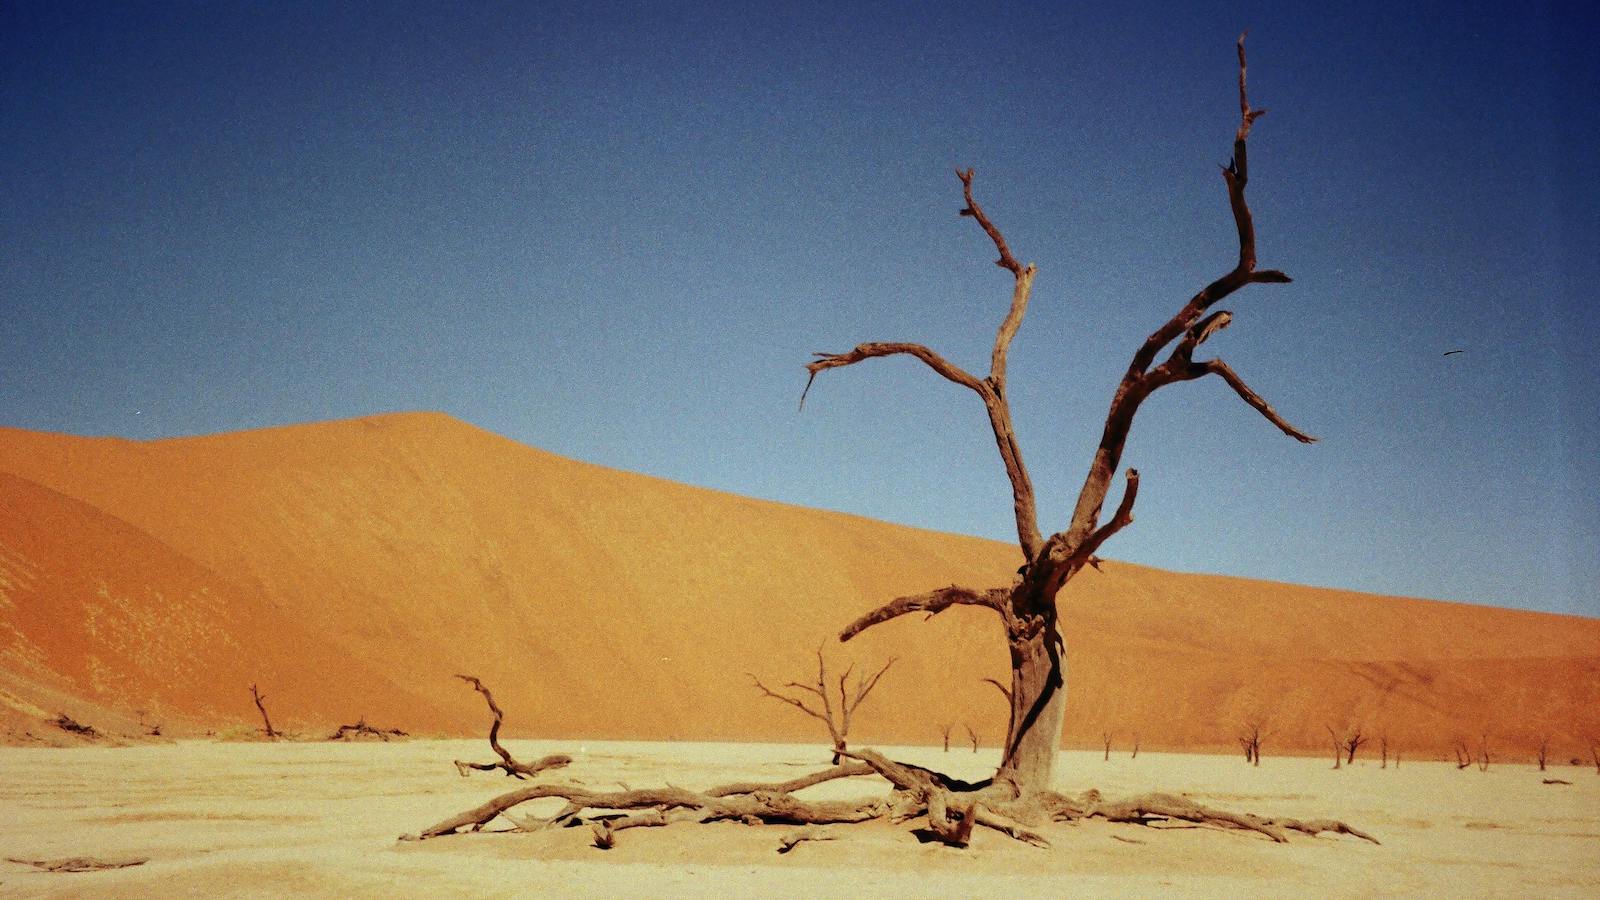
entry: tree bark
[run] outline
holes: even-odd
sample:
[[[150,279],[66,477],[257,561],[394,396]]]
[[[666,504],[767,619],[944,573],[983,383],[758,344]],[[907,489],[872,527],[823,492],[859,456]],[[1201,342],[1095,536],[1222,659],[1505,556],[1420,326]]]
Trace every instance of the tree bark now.
[[[1012,679],[1011,698],[1011,730],[1007,738],[1003,760],[995,779],[1012,783],[1020,796],[1051,789],[1054,777],[1054,767],[1059,755],[1066,704],[1066,662],[1060,637],[1053,623],[1032,635],[1020,635],[1011,642]]]

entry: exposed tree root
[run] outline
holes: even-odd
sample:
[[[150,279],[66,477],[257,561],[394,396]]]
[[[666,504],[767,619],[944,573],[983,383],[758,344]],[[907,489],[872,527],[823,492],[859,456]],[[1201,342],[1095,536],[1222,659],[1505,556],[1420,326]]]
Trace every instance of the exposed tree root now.
[[[1072,822],[1090,818],[1144,825],[1173,820],[1257,833],[1279,843],[1287,843],[1289,830],[1315,836],[1324,832],[1349,835],[1377,844],[1378,839],[1341,821],[1326,819],[1276,819],[1212,808],[1175,794],[1153,793],[1121,801],[1106,801],[1093,789],[1075,798],[1048,792],[1022,798],[1005,782],[968,783],[916,765],[894,761],[870,749],[842,751],[855,761],[779,783],[738,782],[700,792],[672,786],[606,792],[569,784],[532,784],[501,795],[401,840],[424,840],[467,831],[476,831],[503,815],[521,832],[589,824],[596,848],[613,848],[619,832],[632,828],[721,821],[806,826],[783,837],[778,852],[786,852],[802,841],[834,838],[816,826],[885,820],[895,824],[926,818],[924,837],[957,847],[966,847],[978,825],[1037,847],[1051,846],[1037,826],[1046,821]],[[835,779],[879,775],[894,787],[888,795],[864,800],[803,800],[793,793]],[[567,804],[551,818],[514,818],[507,813],[520,804],[546,798],[562,798]]]
[[[1341,821],[1326,819],[1272,819],[1207,807],[1184,797],[1162,793],[1151,793],[1127,800],[1115,802],[1104,801],[1097,791],[1092,790],[1076,799],[1054,794],[1043,795],[1040,801],[1056,821],[1069,821],[1097,817],[1112,821],[1147,825],[1157,821],[1173,819],[1224,828],[1253,831],[1280,843],[1287,843],[1286,829],[1315,836],[1323,832],[1346,834],[1377,844],[1381,843],[1376,838]]]
[[[474,676],[458,674],[456,677],[468,683],[483,696],[494,718],[488,737],[489,744],[502,761],[495,763],[476,763],[459,760],[452,761],[461,777],[468,777],[471,770],[486,771],[502,770],[507,776],[524,779],[547,769],[564,767],[572,761],[570,756],[559,754],[549,755],[529,764],[519,762],[499,743],[498,736],[503,720],[503,712],[498,706],[489,690]]]

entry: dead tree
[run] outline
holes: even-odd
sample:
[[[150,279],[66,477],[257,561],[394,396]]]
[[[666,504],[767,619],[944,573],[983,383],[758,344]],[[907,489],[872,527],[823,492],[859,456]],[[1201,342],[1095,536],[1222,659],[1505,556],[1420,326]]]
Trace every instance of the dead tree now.
[[[1548,753],[1549,735],[1546,733],[1541,735],[1540,743],[1537,751],[1536,758],[1539,771],[1546,771],[1546,764]]]
[[[1457,737],[1453,745],[1458,770],[1464,769],[1472,765],[1473,761],[1472,753],[1465,738]]]
[[[1600,776],[1600,740],[1591,738],[1590,745],[1591,758],[1595,766],[1596,774]]]
[[[1362,746],[1367,743],[1368,737],[1363,734],[1361,729],[1358,725],[1353,732],[1344,739],[1343,746],[1347,754],[1346,763],[1352,765],[1357,751]]]
[[[1237,739],[1245,753],[1247,762],[1258,767],[1260,762],[1260,750],[1263,733],[1261,723],[1256,720],[1251,720],[1244,723],[1243,732]]]
[[[968,736],[971,746],[972,752],[975,753],[979,750],[979,737],[969,724],[963,723],[963,726]]]
[[[457,674],[457,678],[462,680],[483,696],[493,717],[488,736],[488,741],[492,749],[501,760],[495,763],[477,763],[455,760],[454,765],[462,777],[468,777],[471,771],[503,771],[506,776],[521,779],[527,778],[549,769],[564,767],[571,763],[571,757],[563,754],[548,755],[532,763],[525,764],[518,761],[499,742],[498,737],[503,721],[503,713],[486,686],[475,676]]]
[[[1140,748],[1140,732],[1135,731],[1133,735],[1133,742],[1131,758],[1136,759]]]
[[[943,378],[976,394],[984,407],[1010,486],[1022,564],[1012,584],[999,587],[948,586],[895,599],[855,620],[840,633],[840,640],[848,640],[866,629],[910,613],[936,614],[958,604],[985,607],[997,613],[1012,659],[1009,727],[998,777],[1025,794],[1049,789],[1061,741],[1066,690],[1056,598],[1065,585],[1094,561],[1105,542],[1132,522],[1140,475],[1127,468],[1124,493],[1108,521],[1101,517],[1136,414],[1145,400],[1162,388],[1214,374],[1285,435],[1308,444],[1315,439],[1288,423],[1223,360],[1194,358],[1201,345],[1232,323],[1233,313],[1212,308],[1248,284],[1287,284],[1291,279],[1280,271],[1257,269],[1255,227],[1244,193],[1248,182],[1247,139],[1254,123],[1265,111],[1250,107],[1246,91],[1243,37],[1238,43],[1240,119],[1234,138],[1232,159],[1222,172],[1238,236],[1238,258],[1230,270],[1202,289],[1146,338],[1134,353],[1113,394],[1100,438],[1067,526],[1046,538],[1038,524],[1035,493],[1014,428],[1007,383],[1008,352],[1028,306],[1037,267],[1019,262],[1001,232],[973,196],[974,171],[958,171],[965,203],[960,213],[975,220],[999,253],[998,263],[1012,278],[1011,304],[995,335],[987,376],[976,376],[920,343],[868,342],[842,353],[820,353],[806,366],[812,382],[822,372],[876,358],[905,354],[919,360]]]
[[[1480,737],[1478,764],[1480,772],[1487,772],[1491,762],[1486,731]]]
[[[1095,818],[1144,824],[1170,819],[1248,830],[1282,843],[1290,830],[1313,835],[1326,830],[1372,840],[1371,836],[1332,820],[1272,819],[1211,809],[1182,797],[1155,793],[1120,802],[1105,802],[1094,790],[1073,799],[1050,790],[1063,732],[1066,682],[1056,597],[1073,577],[1100,564],[1098,553],[1107,540],[1132,522],[1140,476],[1129,467],[1121,497],[1109,518],[1101,517],[1136,414],[1146,399],[1162,388],[1215,375],[1278,430],[1306,444],[1315,440],[1286,421],[1223,360],[1194,358],[1201,345],[1231,324],[1233,313],[1213,307],[1247,285],[1289,283],[1282,271],[1257,269],[1255,227],[1244,195],[1248,179],[1246,140],[1263,110],[1253,109],[1247,99],[1244,36],[1237,43],[1240,115],[1229,163],[1221,171],[1238,239],[1238,258],[1227,272],[1200,290],[1141,343],[1114,390],[1099,441],[1066,526],[1047,537],[1039,527],[1034,489],[1014,430],[1007,383],[1007,357],[1028,305],[1037,268],[1021,263],[973,195],[974,171],[958,171],[964,204],[959,213],[975,221],[999,254],[998,265],[1011,275],[1011,301],[994,337],[987,375],[975,376],[921,343],[863,343],[844,353],[820,353],[806,367],[809,374],[801,405],[819,373],[874,358],[903,355],[917,359],[943,378],[975,393],[983,404],[1009,483],[1022,564],[1010,584],[992,587],[948,586],[897,598],[859,617],[838,634],[845,642],[869,628],[914,612],[931,616],[962,604],[990,609],[998,618],[1011,661],[1010,686],[997,683],[1010,709],[1000,764],[993,778],[974,784],[887,758],[869,749],[849,749],[832,714],[828,681],[820,670],[816,686],[791,683],[788,688],[816,696],[824,710],[756,684],[765,693],[828,723],[839,758],[855,761],[781,784],[736,784],[696,792],[680,788],[603,793],[578,785],[530,784],[435,825],[415,837],[430,838],[481,827],[521,803],[541,798],[562,797],[567,805],[551,820],[522,824],[534,828],[587,821],[594,826],[596,846],[611,846],[618,830],[683,821],[734,820],[812,825],[886,819],[896,822],[925,817],[929,833],[946,844],[964,846],[977,825],[1038,846],[1047,842],[1034,823]],[[885,798],[853,802],[801,800],[794,792],[826,780],[875,774],[893,788]],[[581,819],[587,809],[601,814]]]
[[[943,752],[949,753],[949,744],[950,734],[954,723],[946,723],[941,726],[943,745]]]
[[[1113,733],[1109,732],[1102,732],[1103,751],[1103,761],[1109,761],[1109,753],[1113,738]]]
[[[1387,732],[1383,731],[1379,735],[1381,759],[1380,769],[1386,769],[1388,766],[1389,752],[1389,742]],[[1398,767],[1398,760],[1396,764]]]
[[[816,652],[818,666],[815,683],[789,682],[783,687],[811,694],[817,698],[820,706],[813,706],[798,698],[776,692],[768,688],[753,673],[749,676],[757,688],[766,696],[787,704],[824,723],[832,740],[833,754],[832,764],[839,766],[842,752],[847,748],[847,741],[854,713],[896,660],[892,658],[870,677],[863,673],[857,675],[853,690],[847,691],[847,683],[854,670],[853,663],[839,676],[836,687],[838,702],[835,706],[821,647]],[[948,725],[945,729],[945,750],[948,750]]]
[[[264,703],[266,698],[259,694],[256,684],[252,683],[249,687],[250,692],[263,720],[265,736],[270,740],[275,740],[281,735],[273,729]]]
[[[1340,737],[1331,726],[1324,726],[1329,733],[1333,748],[1333,752],[1334,770],[1340,769],[1342,765],[1342,759],[1343,743]]]

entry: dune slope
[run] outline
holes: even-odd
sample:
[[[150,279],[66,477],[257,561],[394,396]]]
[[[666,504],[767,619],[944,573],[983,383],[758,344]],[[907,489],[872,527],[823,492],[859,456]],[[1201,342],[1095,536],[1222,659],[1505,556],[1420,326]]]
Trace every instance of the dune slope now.
[[[842,647],[830,639],[847,620],[893,596],[949,583],[1004,584],[1019,563],[1015,547],[709,491],[555,457],[439,414],[403,414],[148,443],[0,430],[0,639],[0,667],[20,704],[30,684],[123,710],[159,703],[211,725],[252,720],[246,684],[260,681],[285,721],[324,726],[362,715],[413,730],[473,730],[486,720],[479,699],[450,675],[470,671],[494,687],[513,734],[662,739],[802,739],[817,736],[816,723],[755,694],[746,673],[779,682],[809,676],[822,642],[832,663],[898,661],[857,721],[863,739],[935,742],[942,722],[967,723],[989,744],[1004,730],[1004,706],[984,677],[1004,675],[1007,660],[991,614],[974,609],[883,626]],[[1154,570],[1113,562],[1076,580],[1063,600],[1070,664],[1069,739],[1088,743],[1107,730],[1150,747],[1227,748],[1244,717],[1269,722],[1269,748],[1318,748],[1328,726],[1387,729],[1397,744],[1443,753],[1457,736],[1488,733],[1518,748],[1546,733],[1575,749],[1600,723],[1589,720],[1600,701],[1600,621]]]

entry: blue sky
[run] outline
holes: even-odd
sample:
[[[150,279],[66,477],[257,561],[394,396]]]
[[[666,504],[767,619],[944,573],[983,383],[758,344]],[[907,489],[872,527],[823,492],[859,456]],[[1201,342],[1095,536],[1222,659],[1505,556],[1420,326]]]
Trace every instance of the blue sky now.
[[[1252,286],[1229,300],[1235,326],[1207,344],[1319,444],[1286,440],[1213,378],[1165,389],[1141,410],[1125,460],[1144,474],[1135,523],[1105,548],[1109,556],[1165,567],[1600,616],[1600,367],[1597,55],[1577,7],[1286,3],[1061,10],[1057,4],[93,4],[7,2],[0,19],[0,426],[149,439],[412,409],[437,409],[562,455],[745,494],[1011,541],[1009,490],[977,399],[904,359],[827,372],[796,412],[808,354],[871,340],[918,340],[981,372],[1011,284],[961,205],[954,166],[976,167],[978,196],[1019,257],[1040,266],[1032,308],[1012,351],[1012,404],[1047,532],[1065,525],[1117,378],[1140,340],[1233,261],[1237,247],[1220,176],[1237,120],[1233,37],[1249,26],[1252,101],[1271,110],[1251,135],[1251,188],[1262,266],[1293,274],[1292,286]]]

